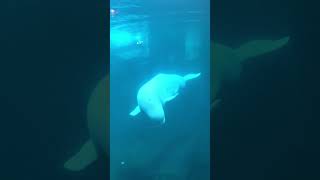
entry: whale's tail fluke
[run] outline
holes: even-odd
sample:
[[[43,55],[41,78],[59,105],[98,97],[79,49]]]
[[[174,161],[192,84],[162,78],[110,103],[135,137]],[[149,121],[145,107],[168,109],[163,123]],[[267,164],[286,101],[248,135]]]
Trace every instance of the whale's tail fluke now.
[[[187,81],[198,77],[202,74],[200,73],[191,73],[193,74],[188,74],[184,76],[184,80]]]
[[[96,161],[98,154],[97,156],[97,152],[93,143],[91,140],[89,140],[82,146],[81,150],[64,164],[64,168],[69,170],[72,171],[79,171],[86,168],[88,166],[95,161]]]
[[[235,52],[240,59],[242,61],[252,57],[255,57],[266,53],[271,52],[282,47],[287,44],[290,39],[290,37],[289,36],[276,40],[257,40],[251,41],[242,45],[237,49],[235,49]]]

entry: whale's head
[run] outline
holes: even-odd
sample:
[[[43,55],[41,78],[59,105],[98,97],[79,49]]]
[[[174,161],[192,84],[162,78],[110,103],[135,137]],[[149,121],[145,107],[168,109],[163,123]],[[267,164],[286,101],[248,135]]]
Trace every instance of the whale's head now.
[[[152,93],[145,93],[139,92],[137,98],[139,107],[151,120],[163,123],[165,122],[165,116],[162,103],[159,97],[156,95]]]

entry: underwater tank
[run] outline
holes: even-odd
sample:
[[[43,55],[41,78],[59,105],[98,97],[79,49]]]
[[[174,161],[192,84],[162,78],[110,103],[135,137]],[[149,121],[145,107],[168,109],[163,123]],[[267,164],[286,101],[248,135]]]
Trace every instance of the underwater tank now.
[[[153,1],[141,0],[131,1],[111,0],[110,13],[110,157],[110,176],[112,180],[121,180],[136,179],[145,180],[155,179],[177,180],[210,179],[210,52],[210,1],[204,0],[195,2],[189,1]]]

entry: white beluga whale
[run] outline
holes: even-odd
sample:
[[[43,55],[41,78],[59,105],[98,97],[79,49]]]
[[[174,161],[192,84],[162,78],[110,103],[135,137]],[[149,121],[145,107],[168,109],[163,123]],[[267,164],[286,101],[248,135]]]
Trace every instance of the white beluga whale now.
[[[80,171],[85,169],[102,155],[109,155],[109,94],[109,75],[108,75],[100,81],[90,97],[87,108],[87,112],[88,128],[90,137],[84,144],[64,165],[67,170]],[[286,44],[290,38],[286,37],[278,40],[256,40],[246,43],[235,49],[216,43],[212,43],[211,74],[211,101],[213,106],[221,100],[217,95],[218,90],[220,90],[221,82],[227,80],[235,81],[240,77],[241,67],[241,63],[251,58],[281,48]],[[185,157],[190,156],[186,153],[186,149],[190,149],[195,146],[192,142],[199,143],[199,137],[194,136],[191,140],[186,140],[186,145],[181,145],[171,148],[180,148],[178,149],[169,149],[170,151],[174,150],[174,153],[168,153],[168,144],[172,144],[173,140],[163,144],[156,143],[156,147],[152,144],[145,143],[142,139],[137,138],[134,136],[130,137],[123,143],[125,148],[120,149],[121,155],[118,168],[116,165],[111,166],[110,173],[111,179],[119,179],[116,172],[126,166],[133,164],[143,169],[149,167],[150,163],[161,158],[164,153],[167,157],[165,161],[160,161],[163,165],[153,171],[160,176],[168,172],[173,172],[180,175],[184,173],[181,169],[183,164],[177,161],[177,155],[185,153]],[[138,104],[137,108],[129,114],[133,116],[137,115],[141,111],[146,111]],[[166,98],[161,103],[170,101],[176,97],[179,93],[181,86],[177,92]],[[189,77],[178,76],[178,79]],[[134,143],[125,146],[129,141]],[[158,120],[162,123],[165,118]],[[142,154],[137,156],[137,152]],[[189,171],[185,171],[187,176]],[[194,76],[198,74],[190,74]],[[113,154],[113,159],[116,154]],[[187,138],[183,137],[182,140]],[[164,104],[162,104],[162,110]]]
[[[217,94],[220,90],[222,82],[228,81],[229,82],[234,82],[239,80],[242,69],[242,63],[249,59],[266,53],[271,52],[284,46],[289,41],[289,37],[285,37],[278,40],[254,40],[244,44],[237,48],[232,48],[213,42],[211,45],[211,70],[210,68],[211,76],[211,109],[217,106],[221,100],[220,98],[217,98]]]
[[[129,114],[134,117],[142,111],[147,114],[150,119],[155,121],[159,121],[164,124],[166,120],[165,116],[164,107],[165,103],[172,100],[179,95],[180,89],[184,87],[187,81],[199,77],[201,73],[189,74],[184,76],[180,76],[175,74],[164,74],[160,73],[140,87],[137,94],[137,102],[138,104],[134,110]]]

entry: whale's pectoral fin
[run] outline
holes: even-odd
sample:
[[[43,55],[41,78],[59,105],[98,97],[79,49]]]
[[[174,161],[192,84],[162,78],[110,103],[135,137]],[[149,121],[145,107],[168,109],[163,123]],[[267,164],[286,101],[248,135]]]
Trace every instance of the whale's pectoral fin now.
[[[164,117],[162,123],[163,124],[164,124],[166,120],[164,115]]]
[[[249,58],[264,54],[275,50],[280,48],[285,45],[286,45],[290,38],[289,36],[287,37],[285,37],[278,40],[257,40],[251,41],[243,45],[237,49],[235,49],[235,53],[242,59],[240,60],[245,60]]]
[[[136,106],[134,110],[130,112],[131,117],[132,116],[135,116],[141,112],[140,107],[138,106]]]
[[[202,74],[201,73],[198,73],[194,74],[188,74],[184,76],[184,80],[187,81],[198,77]]]
[[[85,168],[96,160],[98,156],[97,153],[96,149],[92,141],[90,140],[89,140],[82,146],[81,150],[64,164],[64,168],[65,168],[72,171],[79,171]]]

